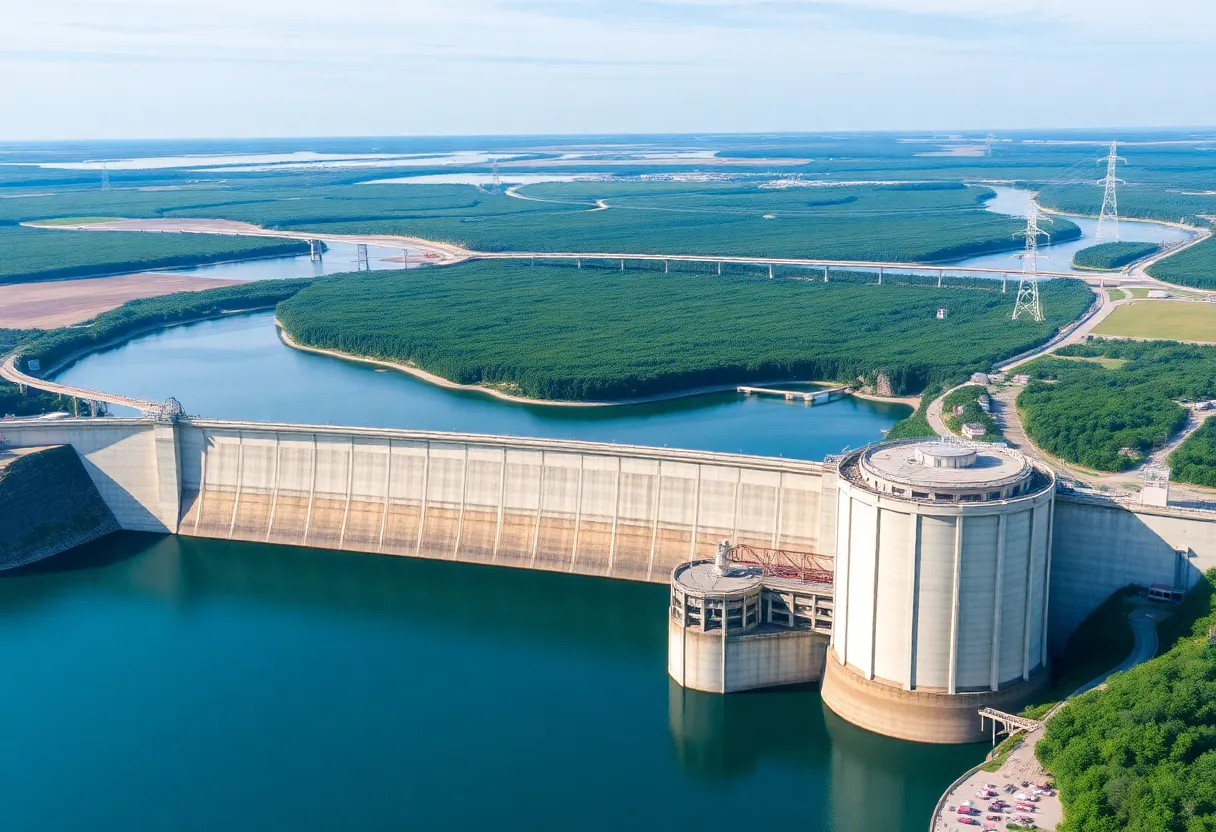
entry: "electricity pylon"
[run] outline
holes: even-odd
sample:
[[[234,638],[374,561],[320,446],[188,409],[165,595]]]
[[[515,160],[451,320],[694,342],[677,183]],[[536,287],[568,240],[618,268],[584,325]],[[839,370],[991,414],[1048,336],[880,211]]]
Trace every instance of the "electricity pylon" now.
[[[1108,232],[1113,223],[1114,239],[1115,243],[1120,240],[1116,187],[1117,183],[1127,184],[1116,176],[1117,163],[1121,161],[1126,163],[1126,159],[1117,156],[1117,142],[1112,141],[1108,154],[1105,158],[1107,169],[1105,177],[1095,183],[1104,186],[1104,195],[1095,238],[1095,243],[1102,243],[1104,239],[1104,230]]]
[[[1022,272],[1012,317],[1015,321],[1024,316],[1028,317],[1037,322],[1044,321],[1038,288],[1037,257],[1039,235],[1047,235],[1046,231],[1039,228],[1039,216],[1037,206],[1032,203],[1025,232],[1025,246],[1022,256]],[[1047,222],[1052,221],[1044,216]]]
[[[111,185],[107,165],[103,162],[101,170],[101,189],[103,192],[107,192],[111,190]]]

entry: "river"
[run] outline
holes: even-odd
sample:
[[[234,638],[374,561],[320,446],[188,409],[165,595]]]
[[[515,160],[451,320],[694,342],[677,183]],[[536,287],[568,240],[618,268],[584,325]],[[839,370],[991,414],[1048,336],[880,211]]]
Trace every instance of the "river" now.
[[[73,551],[38,570],[0,576],[0,654],[11,679],[0,692],[7,715],[0,779],[6,830],[122,832],[135,829],[212,830],[586,829],[743,828],[775,821],[818,832],[923,832],[936,799],[956,775],[981,757],[985,747],[920,746],[867,734],[826,713],[813,687],[723,696],[681,691],[666,675],[666,588],[562,574],[231,542],[121,533]]]

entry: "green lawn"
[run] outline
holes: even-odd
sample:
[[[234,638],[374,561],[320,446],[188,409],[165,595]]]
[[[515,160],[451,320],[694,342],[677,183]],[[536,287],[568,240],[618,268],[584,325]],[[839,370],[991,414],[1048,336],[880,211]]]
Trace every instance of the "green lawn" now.
[[[1216,342],[1216,303],[1175,300],[1147,300],[1120,305],[1094,329],[1095,334],[1150,339],[1210,342]]]

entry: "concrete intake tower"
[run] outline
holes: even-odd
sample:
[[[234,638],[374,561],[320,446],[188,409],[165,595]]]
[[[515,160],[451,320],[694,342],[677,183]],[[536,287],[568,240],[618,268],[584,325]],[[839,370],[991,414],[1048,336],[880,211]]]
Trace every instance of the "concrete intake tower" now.
[[[822,689],[825,704],[849,722],[879,733],[913,741],[957,743],[982,739],[976,711],[986,706],[1015,712],[1046,688],[1048,586],[1055,477],[1019,453],[999,446],[917,440],[875,445],[842,458],[839,467],[835,576],[835,616]]]
[[[1006,446],[915,439],[881,443],[843,456],[837,466],[832,554],[755,547],[723,541],[715,561],[692,561],[674,568],[671,577],[669,674],[684,687],[720,693],[822,679],[823,702],[842,718],[876,733],[921,742],[962,743],[983,740],[977,711],[986,707],[1015,712],[1047,688],[1047,617],[1055,476]]]

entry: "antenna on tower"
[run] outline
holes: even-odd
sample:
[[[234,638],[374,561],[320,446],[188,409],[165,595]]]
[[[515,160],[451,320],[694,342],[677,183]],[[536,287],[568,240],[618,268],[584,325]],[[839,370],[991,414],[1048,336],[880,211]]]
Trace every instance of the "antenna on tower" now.
[[[109,176],[107,164],[103,161],[101,171],[101,190],[104,192],[108,192],[112,190]]]
[[[1022,273],[1012,318],[1014,322],[1024,315],[1039,323],[1044,320],[1038,288],[1037,260],[1038,256],[1038,238],[1042,235],[1047,235],[1046,231],[1039,228],[1040,218],[1037,205],[1032,202],[1025,232],[1025,246],[1022,256]],[[1052,222],[1049,218],[1043,217],[1048,222]]]
[[[1113,223],[1115,243],[1120,240],[1116,187],[1117,183],[1127,184],[1122,180],[1116,177],[1116,171],[1117,163],[1121,161],[1126,163],[1126,159],[1117,156],[1117,141],[1112,141],[1108,154],[1103,161],[1107,164],[1106,176],[1095,183],[1104,186],[1104,196],[1095,237],[1095,243],[1103,243],[1104,230],[1108,230]]]

